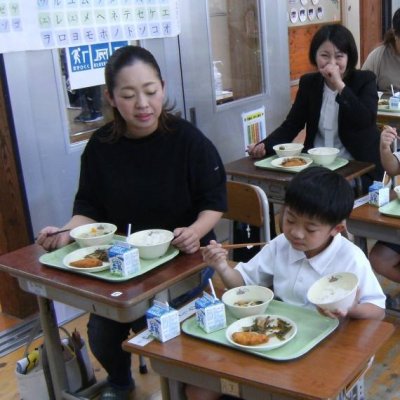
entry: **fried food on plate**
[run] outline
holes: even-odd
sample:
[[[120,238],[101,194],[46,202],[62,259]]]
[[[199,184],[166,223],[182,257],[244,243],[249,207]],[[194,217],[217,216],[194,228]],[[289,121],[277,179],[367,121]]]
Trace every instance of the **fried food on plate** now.
[[[267,343],[269,339],[267,335],[255,332],[234,332],[232,335],[232,340],[236,343],[243,345],[250,346],[254,346]]]
[[[307,163],[304,159],[300,158],[292,157],[294,158],[288,158],[281,163],[281,166],[286,167],[295,167],[304,165]]]
[[[86,268],[90,268],[95,267],[102,266],[103,262],[100,260],[96,258],[86,258],[78,260],[69,263],[69,265],[73,267]]]

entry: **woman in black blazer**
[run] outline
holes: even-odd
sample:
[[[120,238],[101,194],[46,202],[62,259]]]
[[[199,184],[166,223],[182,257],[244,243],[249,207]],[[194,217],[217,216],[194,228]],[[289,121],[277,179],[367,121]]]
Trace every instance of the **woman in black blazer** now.
[[[366,189],[373,179],[382,179],[383,170],[380,162],[379,147],[380,134],[376,124],[378,95],[375,74],[369,71],[356,70],[358,55],[357,49],[353,36],[349,30],[340,24],[332,24],[321,27],[314,36],[311,42],[309,52],[309,58],[312,64],[318,68],[318,72],[306,74],[301,77],[295,101],[284,122],[264,140],[258,144],[249,146],[248,151],[252,157],[258,158],[273,154],[273,145],[291,142],[305,126],[306,132],[304,147],[306,151],[313,147],[336,147],[340,149],[339,155],[344,158],[372,162],[376,165],[375,171],[365,178],[362,186]]]

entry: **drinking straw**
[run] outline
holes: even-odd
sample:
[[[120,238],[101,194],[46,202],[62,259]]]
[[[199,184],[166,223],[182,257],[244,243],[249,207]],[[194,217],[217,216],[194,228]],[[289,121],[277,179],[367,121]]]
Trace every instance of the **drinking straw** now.
[[[217,298],[214,288],[211,278],[208,279],[208,280],[212,293],[213,296],[216,300]]]
[[[383,186],[385,186],[385,182],[386,174],[387,174],[385,170],[384,172],[382,182]]]
[[[393,85],[392,83],[391,86],[392,95],[395,96]]]
[[[127,237],[129,237],[131,233],[131,225],[129,222],[127,232]]]

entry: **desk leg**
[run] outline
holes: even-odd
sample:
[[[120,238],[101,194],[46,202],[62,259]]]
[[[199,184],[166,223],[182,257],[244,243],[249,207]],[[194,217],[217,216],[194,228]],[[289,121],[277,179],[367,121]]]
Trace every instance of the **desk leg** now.
[[[363,194],[362,182],[361,177],[356,177],[355,180],[356,188],[355,186],[356,197],[361,197]]]
[[[63,390],[68,390],[68,383],[65,366],[62,353],[61,343],[53,301],[39,296],[38,299],[40,314],[41,325],[43,330],[52,380],[56,400],[62,400],[62,394]]]
[[[171,399],[170,394],[169,381],[167,378],[160,376],[160,384],[161,390],[162,400],[169,400]]]
[[[365,237],[355,236],[354,237],[354,244],[356,244],[365,254],[368,258],[368,253],[367,240]]]

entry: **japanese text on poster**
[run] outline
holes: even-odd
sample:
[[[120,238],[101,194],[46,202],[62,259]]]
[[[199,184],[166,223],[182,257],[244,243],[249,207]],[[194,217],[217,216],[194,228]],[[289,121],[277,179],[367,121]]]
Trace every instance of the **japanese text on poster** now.
[[[0,0],[0,53],[7,52],[58,48],[114,42],[126,40],[136,40],[177,36],[180,30],[178,6],[178,0]]]

